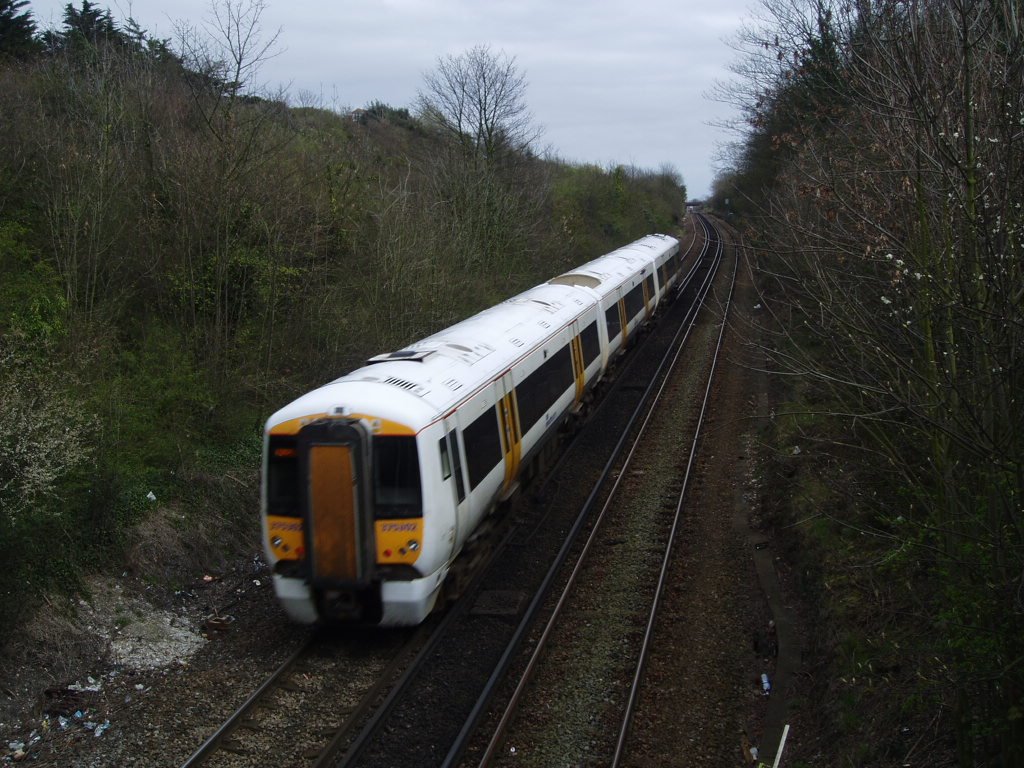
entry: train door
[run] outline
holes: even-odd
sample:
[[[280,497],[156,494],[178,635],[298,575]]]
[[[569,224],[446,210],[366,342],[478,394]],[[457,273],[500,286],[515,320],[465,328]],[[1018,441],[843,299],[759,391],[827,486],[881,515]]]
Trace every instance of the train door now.
[[[625,299],[625,289],[622,289],[620,298],[617,303],[619,314],[622,336],[621,348],[626,349],[628,341],[629,331],[628,323],[630,318],[627,315]]]
[[[444,420],[445,435],[440,439],[440,448],[443,480],[449,491],[452,507],[455,511],[453,518],[453,525],[449,537],[453,549],[449,556],[454,555],[459,542],[467,535],[471,527],[466,479],[464,469],[462,440],[457,425],[457,420],[453,414]]]
[[[307,522],[305,531],[311,582],[315,587],[334,589],[366,584],[373,561],[372,530],[366,487],[368,476],[367,446],[368,437],[359,423],[337,420],[324,420],[308,425],[299,432],[298,441],[301,470],[306,479],[303,489]]]
[[[574,402],[574,407],[578,407],[582,400],[585,389],[585,371],[586,365],[584,358],[582,343],[582,339],[580,333],[580,322],[577,320],[572,322],[571,329],[572,335],[570,344],[571,344],[572,365],[576,387]]]
[[[504,493],[508,493],[512,488],[518,473],[521,456],[521,437],[517,398],[511,371],[502,377],[500,390],[503,394],[498,403],[498,414],[505,470],[503,489]]]

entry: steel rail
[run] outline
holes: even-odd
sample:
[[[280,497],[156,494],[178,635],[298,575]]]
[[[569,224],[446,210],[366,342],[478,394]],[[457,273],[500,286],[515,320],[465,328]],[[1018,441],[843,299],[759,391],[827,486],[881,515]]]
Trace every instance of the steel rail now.
[[[471,582],[459,599],[448,609],[427,640],[414,656],[402,674],[391,687],[385,699],[374,711],[356,737],[349,745],[344,754],[335,765],[339,768],[345,768],[354,764],[383,726],[387,718],[394,710],[401,696],[405,692],[421,670],[423,663],[446,635],[446,631],[450,625],[463,616],[473,602],[472,597],[478,589],[489,566],[494,560],[510,543],[512,537],[506,535],[495,546],[485,561],[478,569]]]
[[[334,729],[328,742],[319,752],[319,756],[311,759],[311,768],[326,768],[357,724],[364,720],[385,689],[396,677],[397,671],[407,665],[413,649],[419,647],[425,634],[430,631],[428,623],[423,623],[397,652],[378,677],[377,681],[360,696],[359,701],[344,717],[343,721]],[[308,634],[298,649],[279,666],[181,767],[194,768],[203,764],[222,746],[241,723],[244,717],[249,713],[279,685],[295,667],[324,637],[323,629],[319,628]]]
[[[526,633],[531,629],[550,588],[557,575],[561,570],[596,500],[618,460],[633,426],[650,402],[651,395],[660,379],[659,396],[669,375],[665,368],[671,356],[673,365],[693,326],[693,320],[700,302],[694,302],[694,312],[688,312],[669,345],[670,352],[663,357],[597,481],[578,515],[574,525],[522,618],[514,634],[442,765],[443,768],[452,768],[461,757],[477,724],[497,687],[503,678]],[[527,669],[524,673],[481,762],[480,766],[487,765],[493,754],[536,661],[553,624],[550,618],[549,623],[535,649]],[[625,472],[620,472],[596,521],[592,532],[580,557],[581,562]],[[707,237],[700,253],[682,289],[689,286],[699,264],[707,255],[709,241]],[[640,437],[653,412],[652,404],[626,460],[627,464],[635,451]],[[709,270],[699,290],[702,300],[709,288],[713,277],[713,270]],[[564,603],[566,594],[564,591],[555,609],[556,616]],[[578,561],[570,580],[574,582],[579,566]],[[707,228],[702,217],[698,217],[703,227]]]
[[[181,768],[195,768],[203,763],[221,746],[249,712],[271,691],[275,689],[284,678],[315,644],[319,637],[319,631],[310,631],[305,637],[298,647],[245,701],[235,712],[231,714],[211,736],[182,764]]]
[[[418,655],[413,653],[413,648],[420,648],[424,635],[430,634],[425,644],[429,644],[437,631],[437,627],[430,628],[426,621],[416,629],[412,636],[379,676],[375,684],[361,696],[359,704],[347,714],[344,723],[336,730],[318,756],[311,764],[310,768],[326,768],[333,765],[335,758],[345,744],[345,740],[355,731],[357,725],[367,719],[376,703],[380,700],[386,687],[399,685],[405,673]],[[402,674],[395,675],[399,669],[403,670]]]
[[[721,326],[715,349],[687,463],[682,486],[680,490],[671,528],[664,552],[658,580],[652,602],[637,664],[610,768],[618,768],[625,754],[625,749],[648,656],[650,652],[652,637],[667,578],[669,566],[691,476],[695,466],[697,453],[719,358],[723,343],[736,282],[739,259],[735,258],[729,293],[723,311]],[[724,250],[719,233],[717,243],[719,261]]]
[[[686,253],[689,253],[693,246],[696,241],[697,231],[696,227],[694,227],[693,234],[690,244],[687,246]],[[698,219],[697,214],[693,213],[688,213],[688,215],[699,221],[706,234],[707,232],[707,226],[703,220]]]

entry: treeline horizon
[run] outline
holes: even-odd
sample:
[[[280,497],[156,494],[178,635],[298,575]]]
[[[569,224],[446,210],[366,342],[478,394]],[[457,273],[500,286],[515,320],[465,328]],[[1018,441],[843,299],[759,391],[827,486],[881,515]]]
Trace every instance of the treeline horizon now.
[[[445,79],[425,80],[418,103],[404,108],[373,102],[354,119],[316,106],[288,106],[283,94],[257,93],[258,69],[274,41],[258,38],[260,2],[216,2],[218,24],[171,41],[150,39],[142,29],[88,2],[66,6],[63,26],[39,34],[22,0],[0,0],[0,275],[0,555],[8,566],[0,587],[0,620],[9,624],[30,614],[46,592],[74,592],[89,569],[127,568],[148,579],[177,579],[188,569],[212,568],[236,552],[256,545],[259,436],[265,416],[288,400],[357,366],[370,355],[398,348],[652,231],[672,231],[682,220],[686,190],[676,171],[576,165],[538,156],[516,60],[482,47],[438,60],[438,73],[456,74],[482,100],[494,83],[505,86],[506,108],[499,117],[466,124],[445,108]]]

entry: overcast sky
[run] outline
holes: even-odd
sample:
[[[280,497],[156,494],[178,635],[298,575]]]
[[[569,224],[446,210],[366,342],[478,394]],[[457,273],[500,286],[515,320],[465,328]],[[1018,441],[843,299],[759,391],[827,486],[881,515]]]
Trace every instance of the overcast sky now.
[[[682,174],[691,197],[707,196],[715,170],[718,145],[732,138],[711,123],[733,116],[731,108],[706,97],[715,80],[729,79],[727,66],[737,56],[727,43],[757,0],[705,0],[698,2],[647,0],[267,0],[262,25],[267,37],[280,30],[278,55],[264,65],[259,78],[269,89],[285,88],[293,104],[307,91],[329,108],[361,107],[376,99],[397,107],[411,107],[426,72],[433,69],[439,56],[461,53],[479,43],[515,57],[528,82],[526,100],[536,122],[543,128],[542,146],[569,161],[630,164],[653,170],[669,162]],[[132,16],[153,37],[174,38],[176,21],[199,27],[210,18],[210,0],[94,0],[94,5],[110,9],[117,22]],[[31,9],[40,28],[59,26],[67,0],[31,0]]]

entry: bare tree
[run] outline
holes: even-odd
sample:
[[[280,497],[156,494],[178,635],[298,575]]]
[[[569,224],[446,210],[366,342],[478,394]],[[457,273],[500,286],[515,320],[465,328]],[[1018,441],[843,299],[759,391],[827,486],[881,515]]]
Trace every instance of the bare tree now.
[[[192,72],[190,83],[208,125],[219,139],[225,140],[223,120],[229,128],[233,123],[231,116],[237,101],[244,96],[263,96],[258,79],[259,70],[265,62],[279,53],[277,46],[280,30],[267,37],[264,33],[261,20],[266,7],[264,0],[211,0],[210,16],[201,31],[187,24],[179,24],[177,30],[178,45],[187,68]],[[216,97],[212,101],[207,98],[211,94]]]
[[[267,94],[257,79],[262,64],[277,54],[278,31],[265,36],[261,18],[267,6],[264,0],[211,0],[210,16],[201,29],[178,26],[178,39],[195,107],[215,141],[209,142],[187,137],[176,149],[183,167],[193,168],[173,190],[187,223],[175,235],[183,241],[179,247],[184,320],[198,329],[213,360],[226,362],[226,351],[247,307],[253,286],[249,280],[251,271],[240,263],[252,258],[249,248],[260,242],[259,259],[271,261],[277,234],[266,220],[252,215],[270,164],[293,137],[290,131],[282,130],[283,94]],[[245,220],[252,228],[237,225]]]
[[[533,123],[525,102],[526,79],[516,65],[515,58],[502,53],[494,54],[488,46],[476,46],[460,55],[439,58],[436,71],[426,74],[424,88],[419,92],[417,106],[422,118],[456,140],[466,150],[488,161],[506,153],[522,153],[528,151],[542,133]]]
[[[233,98],[256,89],[258,72],[264,62],[278,54],[276,50],[280,29],[267,38],[263,32],[261,19],[266,7],[264,0],[212,0],[209,19],[204,23],[203,34],[188,25],[179,25],[177,30],[180,46],[186,62],[196,72],[207,73],[216,78]]]

